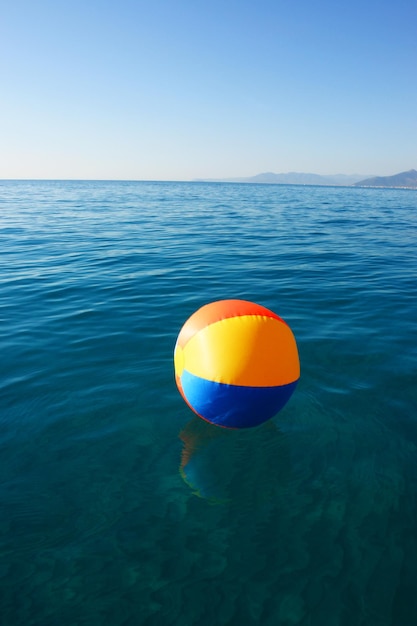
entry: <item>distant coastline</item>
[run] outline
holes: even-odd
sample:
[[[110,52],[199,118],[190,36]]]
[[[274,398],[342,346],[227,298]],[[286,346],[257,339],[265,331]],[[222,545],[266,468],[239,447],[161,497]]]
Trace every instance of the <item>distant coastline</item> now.
[[[366,179],[355,183],[355,186],[366,187],[377,187],[396,188],[417,189],[417,172],[414,168],[405,172],[402,172],[391,176],[366,178]]]
[[[348,175],[343,174],[329,175],[321,175],[310,173],[288,172],[290,173],[277,173],[267,172],[248,177],[213,179],[195,179],[194,182],[223,182],[246,183],[279,184],[306,185],[337,186],[374,187],[396,188],[417,189],[417,171],[413,169],[390,176],[374,176],[372,177],[358,174]]]

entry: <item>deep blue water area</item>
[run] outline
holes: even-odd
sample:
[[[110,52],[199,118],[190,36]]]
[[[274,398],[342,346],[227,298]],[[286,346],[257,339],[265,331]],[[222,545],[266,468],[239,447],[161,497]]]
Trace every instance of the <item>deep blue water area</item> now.
[[[411,190],[203,183],[0,181],[0,626],[416,626],[417,615],[417,193]],[[173,347],[182,324],[201,305],[222,298],[243,298],[267,306],[287,321],[297,339],[301,365],[301,380],[288,405],[272,420],[254,429],[231,431],[212,426],[193,415],[176,390],[173,374]]]

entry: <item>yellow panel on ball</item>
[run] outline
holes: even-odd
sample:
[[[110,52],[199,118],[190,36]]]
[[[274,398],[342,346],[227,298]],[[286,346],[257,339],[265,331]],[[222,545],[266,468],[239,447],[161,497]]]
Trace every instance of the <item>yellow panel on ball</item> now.
[[[271,418],[284,406],[295,389],[300,373],[297,345],[290,327],[276,314],[260,305],[240,300],[225,300],[206,305],[192,316],[184,325],[179,335],[174,354],[174,361],[176,380],[181,395],[196,414],[210,422],[226,427],[239,428],[255,426]]]
[[[271,317],[252,316],[246,315],[230,318],[211,324],[192,337],[183,350],[185,367],[190,373],[205,379],[228,384],[253,386],[269,386],[287,384],[299,378],[299,361],[294,336],[289,326]]]

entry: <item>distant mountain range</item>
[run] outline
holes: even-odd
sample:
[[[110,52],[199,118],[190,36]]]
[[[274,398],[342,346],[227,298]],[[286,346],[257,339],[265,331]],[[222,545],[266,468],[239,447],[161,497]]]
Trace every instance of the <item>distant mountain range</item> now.
[[[198,179],[204,182],[228,182],[251,183],[284,184],[309,185],[343,185],[350,186],[363,179],[364,175],[346,175],[342,174],[334,175],[321,175],[310,173],[300,173],[296,172],[282,173],[265,172],[249,177],[218,179]]]
[[[417,170],[409,170],[409,171],[387,177],[375,177],[365,178],[364,175],[355,174],[351,175],[340,174],[332,175],[321,175],[310,173],[303,173],[293,172],[276,174],[276,173],[268,172],[249,177],[218,179],[198,179],[199,182],[228,182],[251,183],[309,185],[344,186],[399,187],[404,187],[417,188]]]
[[[355,186],[368,187],[384,187],[417,188],[417,171],[413,169],[390,176],[369,178],[355,183]]]

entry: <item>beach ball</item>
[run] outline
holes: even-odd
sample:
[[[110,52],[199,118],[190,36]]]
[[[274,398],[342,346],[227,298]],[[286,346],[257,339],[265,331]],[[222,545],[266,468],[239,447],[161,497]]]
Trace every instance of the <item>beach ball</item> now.
[[[232,299],[213,302],[197,310],[185,323],[178,336],[174,352],[174,363],[176,384],[184,400],[197,415],[210,423],[229,428],[245,428],[257,426],[276,415],[289,400],[299,380],[300,368],[296,341],[288,324],[276,314],[264,306],[243,300]]]

